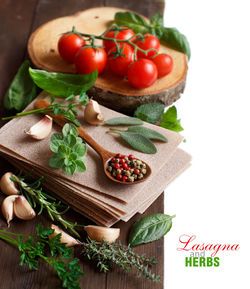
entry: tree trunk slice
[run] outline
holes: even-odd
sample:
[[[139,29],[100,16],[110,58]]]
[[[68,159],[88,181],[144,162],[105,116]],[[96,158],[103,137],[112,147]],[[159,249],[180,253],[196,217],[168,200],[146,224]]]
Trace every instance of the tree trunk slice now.
[[[160,53],[166,53],[172,56],[174,64],[172,72],[168,75],[159,79],[150,87],[143,89],[137,89],[132,87],[126,79],[115,75],[106,68],[104,72],[99,76],[94,86],[89,90],[88,94],[96,99],[100,103],[113,109],[129,113],[133,111],[141,104],[151,102],[160,102],[166,105],[170,105],[179,98],[185,87],[185,82],[187,70],[187,59],[186,55],[178,51],[172,49],[162,44],[160,48]],[[28,49],[29,55],[32,61],[37,67],[48,71],[68,73],[75,73],[76,71],[73,64],[68,64],[62,60],[57,49],[57,42],[63,32],[70,31],[74,25],[78,31],[95,34],[100,34],[112,24],[116,12],[121,11],[128,11],[124,9],[112,7],[98,7],[85,10],[74,15],[55,19],[44,24],[34,31],[28,41]]]

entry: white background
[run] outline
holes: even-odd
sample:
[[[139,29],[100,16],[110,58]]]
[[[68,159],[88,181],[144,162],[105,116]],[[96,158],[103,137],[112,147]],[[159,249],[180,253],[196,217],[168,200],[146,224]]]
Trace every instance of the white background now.
[[[188,141],[181,146],[193,156],[192,167],[172,183],[165,191],[165,213],[170,214],[176,214],[171,231],[165,236],[165,289],[197,288],[228,288],[250,288],[250,274],[249,257],[250,239],[248,239],[250,228],[250,220],[249,216],[250,206],[250,152],[250,123],[249,119],[250,109],[250,16],[249,1],[211,0],[207,1],[195,0],[167,0],[164,20],[167,27],[176,27],[187,36],[191,46],[191,55],[185,92],[176,104],[181,123],[185,129],[182,133]],[[240,243],[240,250],[236,252],[223,252],[219,254],[220,260],[220,266],[207,268],[185,268],[185,257],[187,253],[177,251],[179,236],[183,234],[197,235],[197,243]]]

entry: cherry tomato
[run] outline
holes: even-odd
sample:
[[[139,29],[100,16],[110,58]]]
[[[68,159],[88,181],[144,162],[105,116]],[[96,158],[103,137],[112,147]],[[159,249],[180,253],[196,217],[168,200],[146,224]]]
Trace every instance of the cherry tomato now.
[[[158,78],[160,78],[168,74],[172,71],[173,65],[173,60],[171,56],[167,54],[159,54],[157,55],[151,59],[155,64],[157,68],[158,72]]]
[[[127,76],[128,74],[128,79],[132,86],[133,86],[140,89],[148,87],[152,85],[156,80],[158,76],[158,73],[156,65],[150,60],[143,58],[145,59],[140,59],[129,66]]]
[[[129,45],[127,44],[123,44],[121,47],[123,56],[118,56],[114,58],[114,54],[117,50],[116,47],[114,47],[109,50],[108,57],[108,65],[110,69],[113,73],[117,75],[124,76],[127,74],[128,67],[134,60],[134,52],[133,48]]]
[[[160,43],[158,39],[158,38],[151,34],[145,34],[145,39],[141,40],[135,40],[134,43],[140,48],[144,50],[147,50],[153,48],[157,50],[158,53],[160,47]],[[138,59],[143,58],[148,58],[148,59],[156,54],[155,50],[154,52],[153,50],[148,52],[147,55],[144,53],[138,50],[137,53],[137,55]]]
[[[81,37],[76,34],[72,33],[66,33],[61,36],[58,42],[58,50],[60,55],[65,61],[70,63],[74,63],[74,59],[76,54],[81,47],[85,45],[85,42]]]
[[[106,65],[107,61],[107,55],[104,49],[99,47],[95,48],[90,47],[86,47],[79,50],[75,58],[75,63],[76,69],[79,74],[87,74],[91,73],[97,69],[99,74],[103,71]]]
[[[126,27],[120,27],[122,28],[126,28],[128,29],[117,32],[112,30],[110,30],[103,36],[110,38],[122,40],[126,40],[132,37],[132,36],[136,34],[130,29]],[[105,50],[108,53],[111,48],[116,47],[113,41],[104,40],[103,43]]]

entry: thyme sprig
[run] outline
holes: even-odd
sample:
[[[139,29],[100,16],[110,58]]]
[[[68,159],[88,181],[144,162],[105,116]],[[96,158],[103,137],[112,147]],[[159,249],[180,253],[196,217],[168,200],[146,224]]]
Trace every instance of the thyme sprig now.
[[[160,276],[153,274],[149,266],[158,262],[154,259],[150,259],[143,256],[138,255],[132,250],[130,246],[126,247],[119,242],[110,244],[108,242],[104,241],[101,243],[95,241],[88,238],[82,245],[83,249],[81,253],[89,259],[89,260],[96,261],[98,268],[102,271],[106,273],[112,268],[112,265],[116,265],[120,267],[123,271],[129,272],[134,268],[137,272],[138,277],[144,277],[153,281],[158,282],[160,281]]]
[[[49,237],[54,233],[54,230],[49,227],[43,228],[41,224],[38,224],[36,231],[36,235],[31,236],[9,232],[4,230],[0,230],[0,239],[4,240],[9,243],[17,247],[21,253],[21,260],[20,265],[28,264],[29,269],[33,269],[38,270],[39,266],[39,260],[41,259],[48,263],[57,273],[62,282],[62,287],[70,289],[81,289],[79,284],[81,276],[83,276],[83,273],[79,263],[79,259],[73,257],[73,252],[72,248],[67,248],[65,244],[60,242],[61,234],[58,235],[50,239]],[[46,252],[50,252],[47,255]]]
[[[80,226],[76,223],[73,223],[66,220],[61,216],[67,212],[70,207],[64,205],[49,194],[45,193],[41,187],[44,177],[42,177],[32,183],[28,183],[26,180],[28,175],[24,176],[20,174],[19,176],[15,176],[10,179],[16,183],[20,191],[26,198],[32,207],[35,209],[39,206],[38,216],[42,213],[44,209],[47,211],[48,215],[52,221],[56,221],[61,224],[64,228],[69,230],[79,237],[79,235],[75,229],[76,226]]]
[[[113,58],[122,55],[123,46],[121,45],[120,47],[119,43],[126,43],[130,45],[134,48],[134,60],[136,60],[136,56],[138,50],[142,52],[146,55],[151,51],[155,51],[157,55],[158,54],[157,50],[153,48],[151,48],[147,50],[141,49],[143,48],[138,47],[134,41],[137,40],[143,40],[145,39],[145,35],[141,33],[138,33],[134,35],[128,39],[124,40],[125,39],[119,39],[107,37],[104,35],[109,31],[114,31],[114,35],[116,36],[116,35],[119,31],[123,31],[129,28],[122,28],[115,24],[113,24],[101,34],[99,35],[84,33],[77,31],[74,26],[73,26],[71,31],[65,32],[69,34],[73,33],[85,38],[83,39],[89,43],[88,47],[94,47],[92,48],[101,47],[97,45],[96,44],[96,39],[104,40],[113,42],[116,46],[116,54],[112,54]],[[88,46],[84,46],[83,49],[86,47]]]
[[[76,101],[75,95],[71,95],[60,102],[58,103],[54,103],[56,97],[52,96],[51,95],[50,101],[50,105],[44,108],[36,109],[31,110],[18,113],[16,115],[2,118],[3,120],[7,120],[32,114],[37,114],[41,113],[44,114],[53,113],[56,115],[61,115],[65,117],[66,119],[74,124],[79,127],[81,125],[80,124],[77,120],[77,111],[76,107],[81,106],[85,106],[86,105],[88,101],[88,97],[86,93],[82,93],[79,97],[79,101]],[[70,101],[70,103],[66,102]]]

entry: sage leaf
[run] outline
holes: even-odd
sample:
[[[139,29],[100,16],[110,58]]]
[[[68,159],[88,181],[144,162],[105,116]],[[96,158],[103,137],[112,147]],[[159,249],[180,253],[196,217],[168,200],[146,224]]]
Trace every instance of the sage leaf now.
[[[23,110],[36,96],[36,86],[33,81],[29,74],[29,68],[30,64],[28,60],[27,60],[22,63],[22,64],[19,69],[13,80],[4,97],[4,108],[7,110],[11,110],[13,109],[19,112]]]
[[[160,40],[164,42],[170,47],[184,53],[188,56],[188,59],[190,59],[191,55],[191,51],[189,43],[185,35],[181,34],[176,28],[172,28],[162,27],[162,35]]]
[[[97,77],[97,69],[92,73],[84,75],[47,72],[47,71],[29,68],[30,75],[37,86],[52,94],[56,96],[67,97],[73,95],[77,95],[81,94],[86,91],[91,87],[92,87]]]
[[[144,33],[148,32],[151,26],[150,25],[144,18],[139,15],[135,13],[129,12],[117,12],[115,15],[115,22],[117,25],[124,26],[131,28],[135,33]]]
[[[159,140],[164,142],[168,142],[167,138],[163,135],[156,131],[146,127],[142,126],[132,126],[134,127],[129,127],[127,131],[131,132],[138,133],[149,139]]]
[[[140,134],[132,132],[121,132],[120,135],[122,139],[132,147],[137,150],[144,153],[150,154],[154,154],[158,151],[157,150],[154,144],[147,138]]]
[[[156,102],[152,102],[152,103],[143,104],[136,109],[134,113],[134,116],[143,120],[150,123],[154,124],[161,119],[162,115],[164,112],[164,104]]]
[[[118,118],[113,118],[108,120],[104,122],[104,124],[112,126],[115,125],[142,125],[143,123],[143,121],[137,118],[133,117],[116,117]]]
[[[159,213],[155,213],[157,214],[153,214],[146,216],[145,216],[137,220],[132,227],[129,237],[129,244],[132,246],[136,246],[140,244],[147,243],[157,240],[161,238],[169,232],[172,226],[172,219],[176,216],[170,216],[165,214]]]

